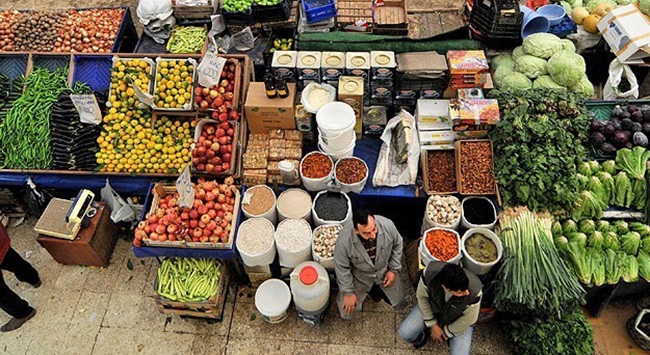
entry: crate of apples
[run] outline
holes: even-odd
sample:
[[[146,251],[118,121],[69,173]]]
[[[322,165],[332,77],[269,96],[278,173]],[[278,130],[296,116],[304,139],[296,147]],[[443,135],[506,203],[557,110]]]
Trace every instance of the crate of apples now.
[[[232,174],[233,162],[236,151],[236,144],[235,139],[237,132],[238,123],[234,121],[219,122],[215,120],[207,119],[203,119],[197,126],[195,134],[195,144],[192,153],[192,159],[193,165],[196,171],[211,174]]]
[[[237,96],[238,86],[236,73],[238,65],[231,61],[225,65],[221,74],[221,79],[219,84],[209,88],[200,86],[195,89],[195,106],[202,111],[211,111],[211,118],[218,121],[223,122],[230,120],[237,121],[239,118]]]

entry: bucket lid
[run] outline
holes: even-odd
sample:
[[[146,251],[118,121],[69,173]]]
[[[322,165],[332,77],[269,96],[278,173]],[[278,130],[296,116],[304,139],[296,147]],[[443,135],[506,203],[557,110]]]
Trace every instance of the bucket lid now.
[[[325,61],[327,65],[335,66],[340,65],[342,61],[340,57],[339,56],[331,55],[332,56],[328,56]]]
[[[277,62],[281,64],[286,64],[284,65],[291,63],[291,62],[293,59],[293,57],[291,55],[287,54],[283,54],[278,57]]]
[[[291,301],[291,293],[289,288],[284,281],[277,279],[270,279],[263,282],[258,288],[255,294],[255,303],[256,307],[264,316],[271,317],[276,317],[282,315],[287,309]]]
[[[356,117],[353,109],[348,104],[341,102],[332,102],[324,105],[319,109],[316,115],[316,119],[318,126],[322,131],[331,132],[338,132],[353,129],[356,122]]]
[[[307,265],[300,270],[299,275],[300,282],[306,285],[311,285],[315,283],[318,279],[318,272],[315,267],[311,266],[312,265]]]

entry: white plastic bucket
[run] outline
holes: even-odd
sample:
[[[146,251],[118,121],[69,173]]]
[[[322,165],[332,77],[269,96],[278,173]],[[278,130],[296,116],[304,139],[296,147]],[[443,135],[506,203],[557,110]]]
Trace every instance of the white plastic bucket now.
[[[287,218],[300,218],[304,219],[311,224],[312,218],[312,200],[310,195],[305,191],[301,189],[297,188],[293,188],[283,191],[279,196],[277,200],[277,208],[278,218],[280,222]],[[280,202],[287,198],[288,195],[297,193],[303,194],[305,199],[309,201],[309,208],[307,208],[303,211],[296,211],[294,206],[292,206],[286,211],[282,211],[280,207]]]
[[[270,279],[263,282],[258,288],[255,294],[255,306],[265,320],[270,323],[279,323],[286,319],[288,314],[287,311],[292,300],[291,292],[286,283],[278,279]]]
[[[235,243],[240,256],[244,265],[249,267],[262,266],[266,266],[272,263],[275,257],[276,249],[274,237],[275,229],[272,223],[266,219],[262,218],[254,218],[245,221],[239,226],[237,238]],[[268,248],[264,251],[258,254],[249,254],[244,251],[240,249],[239,244],[241,239],[239,235],[242,229],[242,227],[256,220],[260,220],[264,221],[270,225],[272,229],[273,233],[271,236],[272,242]]]
[[[352,141],[352,142],[349,146],[342,150],[332,150],[323,145],[319,140],[318,146],[319,150],[323,153],[329,156],[333,161],[337,161],[343,158],[348,157],[353,157],[354,149],[356,145],[356,141]]]
[[[369,173],[368,167],[364,160],[356,157],[351,157],[349,158],[361,161],[365,167],[366,171],[365,177],[360,181],[355,183],[349,184],[344,183],[339,180],[336,174],[337,168],[341,160],[339,159],[335,165],[334,170],[335,181],[340,185],[340,191],[348,193],[351,192],[360,193],[363,189],[366,183]]]
[[[339,136],[334,137],[336,138],[327,138],[319,128],[319,136],[318,140],[322,145],[328,149],[333,151],[342,150],[346,149],[350,144],[356,141],[356,134],[353,130],[344,132]]]
[[[325,177],[316,179],[307,177],[304,176],[302,167],[305,159],[309,156],[313,154],[325,154],[320,152],[310,152],[303,157],[300,163],[300,173],[302,182],[306,190],[311,191],[321,191],[326,189],[328,184],[333,178],[334,164],[331,157],[327,157],[330,159],[332,168],[329,174]]]
[[[463,255],[463,266],[477,275],[483,275],[488,273],[494,265],[498,263],[502,256],[503,248],[501,241],[493,231],[485,228],[472,228],[465,233],[461,240],[461,248]],[[465,243],[467,239],[477,233],[479,233],[490,239],[495,244],[497,251],[497,257],[495,261],[488,263],[482,263],[473,259],[465,249]]]
[[[421,240],[419,249],[421,258],[424,265],[426,267],[430,261],[441,261],[432,255],[426,246],[426,241],[427,235],[430,231],[437,230],[444,230],[452,233],[456,236],[458,243],[458,254],[453,258],[445,262],[447,263],[458,264],[461,262],[462,257],[460,236],[458,232],[454,230],[446,228],[430,228],[424,232],[423,237]]]
[[[277,212],[276,208],[277,204],[277,199],[273,190],[269,187],[265,185],[256,185],[246,190],[242,198],[242,211],[244,215],[247,219],[259,217],[269,220],[274,226],[277,222]],[[273,195],[274,202],[271,208],[267,211],[259,215],[254,215],[249,213],[243,208],[244,202],[251,190],[256,189],[260,189],[265,188],[269,190]]]
[[[316,227],[327,224],[339,224],[344,225],[348,222],[352,220],[352,205],[350,200],[346,193],[340,192],[346,198],[347,202],[347,213],[345,218],[341,221],[334,221],[321,219],[315,211],[315,207],[318,199],[322,194],[327,193],[327,191],[320,191],[315,197],[313,201],[312,208],[312,213],[314,224]]]
[[[297,266],[290,275],[290,282],[291,292],[293,296],[294,304],[299,311],[311,314],[317,314],[325,310],[325,306],[329,303],[330,287],[330,281],[328,273],[322,265],[314,262],[304,262]]]
[[[341,102],[332,102],[324,105],[319,109],[316,115],[316,119],[320,137],[328,146],[333,148],[338,147],[343,148],[350,144],[350,133],[354,134],[354,127],[356,123],[356,117],[353,109],[348,104]]]
[[[294,268],[301,263],[307,261],[311,260],[312,230],[308,222],[302,219],[286,219],[279,223],[274,235],[275,243],[278,251],[280,267]],[[278,232],[287,222],[292,220],[295,221],[299,221],[305,225],[309,235],[309,239],[301,249],[293,251],[289,250],[278,241],[277,236]]]
[[[312,234],[312,257],[314,261],[318,263],[324,267],[328,270],[335,270],[334,256],[326,258],[321,256],[315,249],[316,248],[315,243],[319,235],[322,230],[326,225],[322,225],[315,228]],[[338,226],[342,229],[342,224],[333,224],[329,226]],[[340,235],[340,230],[339,233]],[[338,240],[338,235],[337,238]]]
[[[432,201],[436,195],[431,195],[428,199],[425,209],[424,218],[426,227],[425,229],[437,227],[438,228],[447,228],[457,230],[461,223],[462,210],[462,206],[461,201],[456,198],[457,197],[451,196],[451,197],[455,198],[461,206],[459,216],[452,224],[448,225],[441,224],[437,223],[430,218],[427,212],[430,201]],[[450,195],[446,195],[442,197],[447,197]]]
[[[493,202],[489,198],[482,196],[471,196],[463,199],[461,206],[461,222],[462,226],[468,229],[473,228],[482,228],[493,229],[497,221],[497,211],[495,206]],[[488,224],[473,224],[467,221],[465,214],[465,203],[473,199],[481,199],[487,201],[492,207],[492,211],[491,216],[493,216],[493,222]]]

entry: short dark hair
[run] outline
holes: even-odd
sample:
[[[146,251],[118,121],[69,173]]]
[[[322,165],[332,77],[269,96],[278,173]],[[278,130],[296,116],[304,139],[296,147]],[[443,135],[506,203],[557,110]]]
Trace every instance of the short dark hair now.
[[[369,216],[373,216],[371,212],[369,210],[365,209],[358,209],[353,212],[353,224],[354,228],[357,228],[357,225],[364,225],[364,226],[368,224],[368,218]]]
[[[463,268],[459,265],[447,263],[438,274],[441,284],[452,291],[464,291],[468,289],[469,285],[469,280]]]

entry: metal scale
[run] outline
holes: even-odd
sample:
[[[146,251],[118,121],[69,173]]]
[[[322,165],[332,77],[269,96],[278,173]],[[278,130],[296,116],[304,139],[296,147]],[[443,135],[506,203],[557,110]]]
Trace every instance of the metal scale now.
[[[78,194],[74,200],[69,200],[53,198],[50,202],[35,226],[34,230],[41,234],[64,239],[73,240],[77,235],[80,229],[89,225],[90,219],[96,215],[97,211],[96,205],[93,201],[95,196],[93,192],[83,189]]]

